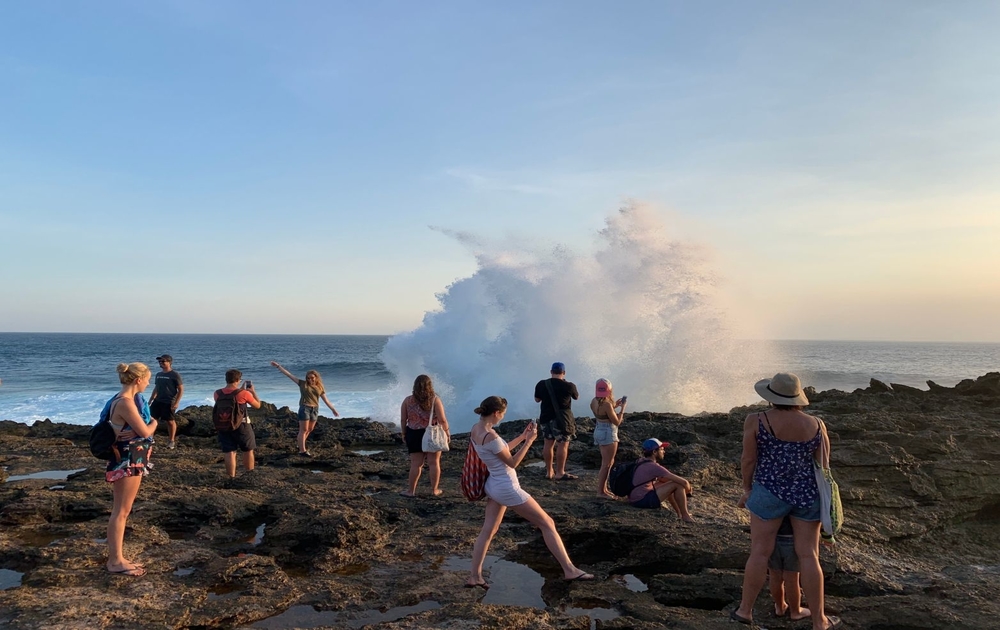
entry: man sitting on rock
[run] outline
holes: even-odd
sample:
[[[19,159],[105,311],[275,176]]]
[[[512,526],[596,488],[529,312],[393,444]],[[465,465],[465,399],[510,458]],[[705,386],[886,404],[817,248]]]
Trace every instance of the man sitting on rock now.
[[[686,479],[672,473],[659,463],[663,458],[663,450],[669,447],[669,443],[662,442],[656,438],[649,438],[642,443],[643,457],[639,460],[640,464],[634,469],[632,483],[635,486],[629,496],[630,505],[641,508],[661,508],[663,500],[669,502],[680,518],[686,522],[694,522],[692,515],[688,512],[686,498],[693,488]]]

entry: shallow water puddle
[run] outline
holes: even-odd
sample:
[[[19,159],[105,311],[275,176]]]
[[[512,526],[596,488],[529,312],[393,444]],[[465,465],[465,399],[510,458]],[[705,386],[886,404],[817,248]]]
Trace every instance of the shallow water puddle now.
[[[370,456],[381,453],[385,452],[384,450],[366,449],[349,449],[348,452],[356,454],[362,456]]]
[[[170,540],[192,540],[196,538],[196,531],[192,531],[189,527],[181,526],[174,527],[164,526],[163,528],[167,533]]]
[[[246,541],[255,546],[259,546],[262,542],[264,538],[264,534],[266,527],[266,523],[261,523],[256,529],[254,535]]]
[[[54,485],[47,488],[50,490],[58,490],[63,489],[66,487],[63,485]]]
[[[490,587],[479,603],[524,606],[544,609],[546,604],[541,595],[545,580],[541,575],[526,565],[501,559],[495,556],[486,555],[483,570]],[[470,569],[471,559],[453,556],[447,558],[440,567],[447,571],[463,571],[467,573]]]
[[[412,606],[404,606],[392,608],[384,611],[374,609],[363,612],[355,619],[345,621],[348,628],[360,628],[367,625],[379,623],[392,622],[399,620],[411,614],[436,609],[441,607],[440,603],[432,600],[424,601]]]
[[[595,601],[593,606],[578,602],[578,607],[564,607],[560,610],[566,614],[574,617],[583,616],[587,616],[590,621],[590,630],[596,630],[596,624],[598,620],[607,621],[617,618],[621,615],[617,610],[607,607],[604,601],[597,602]]]
[[[65,470],[50,470],[22,475],[15,475],[7,477],[6,482],[12,482],[25,480],[40,479],[65,481],[71,475],[88,470],[84,467],[83,469]]]
[[[232,583],[227,584],[223,583],[212,587],[208,590],[208,601],[214,601],[232,599],[242,595],[242,591],[238,584]]]
[[[16,538],[28,545],[36,547],[45,547],[61,539],[62,534],[58,534],[49,532],[44,532],[28,530],[29,531],[21,531],[14,534]]]
[[[5,590],[21,586],[21,580],[24,574],[16,571],[5,569],[0,569],[0,590]]]
[[[625,575],[615,577],[620,581],[630,590],[634,592],[644,592],[648,591],[648,586],[639,578],[632,574],[625,574]]]
[[[385,610],[373,609],[360,612],[352,619],[344,618],[351,613],[332,611],[319,611],[309,605],[292,606],[281,614],[257,622],[250,627],[264,629],[279,630],[287,628],[314,628],[324,626],[358,628],[372,624],[397,621],[411,614],[440,608],[439,602],[428,600],[412,606],[395,607]]]
[[[172,572],[173,576],[182,577],[187,576],[193,574],[196,568],[191,567],[189,568],[179,568]]]

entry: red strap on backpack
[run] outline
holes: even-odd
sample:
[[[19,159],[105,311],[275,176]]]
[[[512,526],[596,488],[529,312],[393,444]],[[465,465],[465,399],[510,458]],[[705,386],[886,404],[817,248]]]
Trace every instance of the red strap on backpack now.
[[[476,452],[470,434],[470,440],[462,470],[460,483],[463,494],[469,501],[477,501],[485,497],[485,484],[489,474],[488,469]]]

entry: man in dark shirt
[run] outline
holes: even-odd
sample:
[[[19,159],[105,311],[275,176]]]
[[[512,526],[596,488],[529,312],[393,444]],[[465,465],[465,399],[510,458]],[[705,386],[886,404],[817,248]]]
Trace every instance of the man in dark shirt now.
[[[183,383],[180,374],[172,369],[172,356],[167,353],[156,358],[161,370],[155,375],[153,392],[150,398],[150,413],[158,422],[167,422],[169,441],[166,448],[174,449],[176,445],[176,435],[177,427],[175,416],[178,406],[183,394]]]
[[[575,420],[571,408],[572,400],[579,400],[579,393],[574,383],[565,380],[565,367],[563,363],[557,362],[552,365],[550,372],[551,378],[536,383],[534,394],[535,401],[540,403],[539,424],[544,441],[543,453],[546,467],[546,478],[560,480],[575,480],[577,476],[566,472],[565,467],[568,455],[569,443],[575,435]]]

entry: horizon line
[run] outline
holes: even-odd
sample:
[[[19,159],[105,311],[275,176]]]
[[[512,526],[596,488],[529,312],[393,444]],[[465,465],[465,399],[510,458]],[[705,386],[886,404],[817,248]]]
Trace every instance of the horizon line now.
[[[186,332],[116,332],[94,331],[0,331],[0,335],[144,335],[179,336],[183,335],[192,336],[290,336],[371,337],[391,337],[412,331],[404,331],[392,333],[299,333],[271,332],[259,333],[227,332],[223,333],[213,332],[198,333]],[[892,343],[933,344],[987,344],[996,345],[1000,344],[1000,340],[968,340],[960,341],[917,339],[860,339],[838,338],[787,338],[773,339],[757,337],[735,339],[735,341],[786,342],[833,342],[856,343]]]

